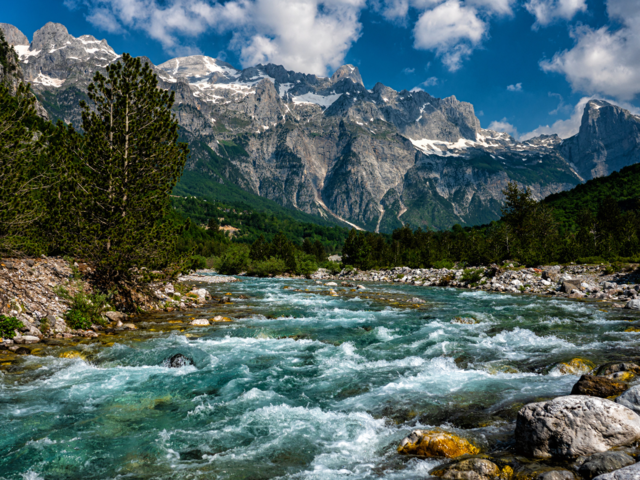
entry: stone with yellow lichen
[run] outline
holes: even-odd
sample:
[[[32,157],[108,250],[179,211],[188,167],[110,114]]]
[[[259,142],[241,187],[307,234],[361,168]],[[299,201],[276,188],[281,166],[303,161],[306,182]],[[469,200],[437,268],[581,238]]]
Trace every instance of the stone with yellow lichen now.
[[[592,362],[588,360],[580,358],[574,358],[568,362],[560,363],[551,371],[561,375],[580,375],[588,373],[595,369],[596,365]]]
[[[209,320],[212,322],[233,322],[231,321],[233,320],[228,317],[218,315]]]
[[[415,455],[427,457],[438,457],[455,458],[467,454],[478,454],[481,450],[467,440],[449,432],[433,430],[429,431],[423,430],[416,430],[404,439],[398,449],[398,453],[402,454]]]
[[[639,333],[640,332],[640,328],[636,327],[630,327],[626,329],[625,328],[625,332],[635,333]]]
[[[67,352],[63,352],[58,356],[61,358],[73,359],[74,358],[86,359],[86,356],[80,352],[76,351],[65,351]]]

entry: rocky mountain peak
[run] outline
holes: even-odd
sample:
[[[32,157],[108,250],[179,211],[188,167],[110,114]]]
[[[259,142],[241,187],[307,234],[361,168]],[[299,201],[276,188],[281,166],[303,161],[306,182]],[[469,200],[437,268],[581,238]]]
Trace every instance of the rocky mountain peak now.
[[[338,68],[334,73],[331,78],[331,83],[336,83],[345,78],[349,78],[355,83],[364,86],[363,81],[359,72],[358,68],[350,64],[346,64]]]
[[[15,46],[22,45],[29,46],[29,40],[19,29],[12,25],[5,23],[0,23],[0,29],[3,33],[6,41],[11,45]]]
[[[60,46],[64,45],[67,41],[74,39],[68,32],[67,28],[63,25],[58,23],[49,22],[40,29],[35,32],[33,36],[33,41],[31,45],[31,50],[43,50],[49,47]]]

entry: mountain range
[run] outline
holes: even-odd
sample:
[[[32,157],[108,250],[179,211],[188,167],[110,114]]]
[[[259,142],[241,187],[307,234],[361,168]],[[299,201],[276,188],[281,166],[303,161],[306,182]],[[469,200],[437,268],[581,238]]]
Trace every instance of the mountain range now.
[[[578,134],[567,139],[545,135],[521,142],[506,134],[481,128],[472,104],[451,97],[439,99],[419,89],[396,91],[380,83],[367,90],[356,66],[344,64],[330,78],[294,72],[270,63],[240,70],[218,59],[198,55],[172,59],[157,66],[143,56],[157,75],[160,88],[175,91],[174,112],[181,127],[181,138],[190,144],[191,155],[177,190],[180,194],[214,198],[228,194],[265,197],[285,207],[324,219],[372,231],[389,232],[403,224],[432,229],[448,228],[454,224],[470,225],[483,224],[499,217],[503,189],[511,180],[529,188],[537,199],[569,189],[592,178],[603,176],[640,161],[640,118],[619,106],[595,99],[586,104]],[[81,127],[79,100],[87,100],[86,89],[94,74],[121,58],[106,42],[89,35],[73,37],[62,24],[49,23],[33,34],[32,42],[13,25],[0,24],[0,29],[19,57],[20,77],[31,84],[45,115]]]

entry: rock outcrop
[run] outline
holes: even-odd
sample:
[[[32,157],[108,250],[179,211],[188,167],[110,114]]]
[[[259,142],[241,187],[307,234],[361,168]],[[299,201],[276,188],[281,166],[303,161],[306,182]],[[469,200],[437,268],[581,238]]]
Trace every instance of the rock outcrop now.
[[[545,458],[557,457],[562,458],[571,458],[603,452],[615,447],[625,446],[640,440],[640,416],[629,409],[609,400],[593,397],[572,395],[545,402],[533,403],[522,408],[518,414],[515,435],[518,450],[527,456]]]
[[[628,389],[628,385],[613,380],[608,378],[590,375],[583,375],[572,389],[571,394],[574,395],[585,395],[605,398],[617,396]]]
[[[594,480],[638,480],[640,477],[640,463],[636,463],[636,464],[608,473],[597,476]]]
[[[480,449],[467,440],[452,433],[434,430],[430,431],[420,430],[415,430],[403,440],[398,448],[399,454],[414,455],[425,457],[440,457],[453,458],[468,454],[476,454],[480,452]]]
[[[615,401],[619,404],[628,408],[634,411],[635,413],[640,414],[640,385],[637,385],[630,388],[619,396]]]
[[[579,468],[578,473],[586,480],[591,480],[600,475],[618,470],[636,463],[635,459],[628,454],[623,452],[607,452],[603,453],[595,454],[585,459],[585,460]]]

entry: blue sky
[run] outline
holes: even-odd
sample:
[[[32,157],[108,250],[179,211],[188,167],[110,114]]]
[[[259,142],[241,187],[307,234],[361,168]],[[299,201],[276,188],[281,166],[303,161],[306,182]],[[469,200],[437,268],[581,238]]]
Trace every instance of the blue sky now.
[[[397,90],[419,87],[437,97],[452,96],[473,103],[482,126],[502,130],[523,138],[540,133],[556,133],[566,137],[576,132],[584,103],[591,97],[608,99],[638,113],[640,84],[640,0],[243,0],[28,0],[3,5],[0,21],[15,25],[31,39],[33,32],[49,21],[63,23],[72,35],[90,34],[107,40],[116,51],[148,56],[156,65],[176,56],[198,54],[221,58],[238,67],[271,62],[293,70],[328,75],[344,62],[358,66],[368,89],[378,81]]]

